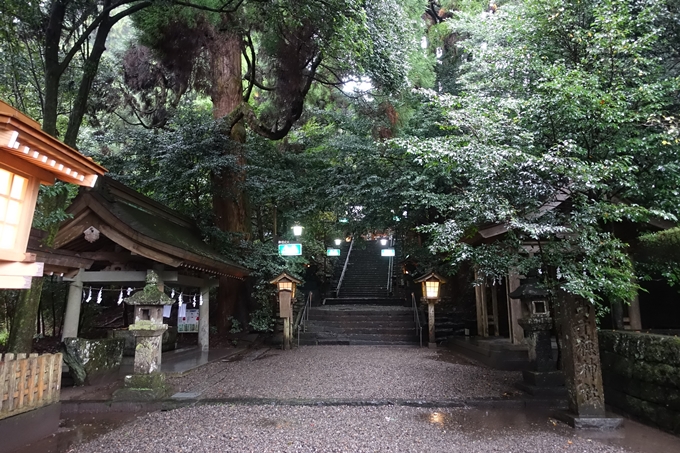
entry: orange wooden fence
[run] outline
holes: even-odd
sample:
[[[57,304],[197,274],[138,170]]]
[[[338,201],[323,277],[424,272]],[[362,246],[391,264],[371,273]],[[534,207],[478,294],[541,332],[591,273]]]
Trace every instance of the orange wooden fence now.
[[[0,419],[1,419],[34,409],[59,401],[61,381],[62,353],[41,355],[35,354],[8,354],[0,355]]]

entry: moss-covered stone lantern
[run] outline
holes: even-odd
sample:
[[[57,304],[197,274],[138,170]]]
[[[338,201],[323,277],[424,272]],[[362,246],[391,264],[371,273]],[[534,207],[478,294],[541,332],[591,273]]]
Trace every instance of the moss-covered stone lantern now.
[[[134,367],[135,374],[147,374],[160,371],[162,346],[162,335],[168,327],[163,321],[163,305],[172,305],[174,301],[162,291],[160,286],[161,282],[158,274],[152,270],[148,270],[144,289],[123,300],[127,304],[134,307],[134,324],[129,326],[129,330],[136,339]]]
[[[556,365],[553,359],[551,335],[553,327],[553,319],[550,314],[548,302],[549,291],[541,285],[536,272],[530,272],[517,289],[508,294],[510,298],[519,299],[526,308],[527,316],[517,321],[524,330],[525,340],[528,346],[528,352],[531,369],[523,371],[523,382],[519,386],[530,394],[539,395],[560,395],[565,392],[563,374],[556,370]]]

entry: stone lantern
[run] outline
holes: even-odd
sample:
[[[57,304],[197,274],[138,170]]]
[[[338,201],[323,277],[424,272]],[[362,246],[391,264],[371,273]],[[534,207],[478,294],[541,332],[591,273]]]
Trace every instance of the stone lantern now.
[[[284,323],[283,332],[283,349],[290,349],[291,345],[291,338],[292,334],[291,329],[293,312],[292,307],[292,300],[295,298],[296,286],[302,282],[287,273],[283,272],[269,283],[277,285],[277,296],[279,304],[279,317],[283,319]]]
[[[550,314],[548,301],[549,291],[540,285],[535,272],[528,275],[517,289],[509,294],[510,298],[519,299],[526,309],[528,316],[518,320],[519,325],[524,329],[525,337],[528,347],[528,352],[530,364],[530,369],[523,372],[524,384],[522,388],[532,394],[541,393],[549,393],[548,389],[558,387],[563,391],[564,380],[561,372],[557,371],[552,356],[552,346],[551,335],[554,321]]]
[[[440,299],[440,289],[442,284],[445,283],[445,279],[433,272],[431,272],[419,278],[414,280],[414,282],[422,284],[422,301],[428,303],[428,331],[429,333],[428,348],[436,348],[435,323],[435,313],[434,306]]]
[[[168,326],[163,323],[163,305],[172,305],[174,301],[162,291],[160,278],[156,272],[148,269],[144,289],[125,299],[125,303],[134,307],[134,324],[129,326],[129,330],[136,340],[134,366],[134,374],[148,374],[160,371],[162,347],[162,337]]]

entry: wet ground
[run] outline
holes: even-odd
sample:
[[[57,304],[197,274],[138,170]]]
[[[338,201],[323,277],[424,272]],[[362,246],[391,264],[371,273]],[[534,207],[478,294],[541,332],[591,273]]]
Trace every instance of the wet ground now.
[[[57,432],[51,436],[17,450],[12,453],[61,453],[70,451],[75,445],[79,445],[93,440],[102,435],[118,428],[144,414],[140,414],[116,412],[117,413],[99,414],[82,414],[60,419],[60,426]]]
[[[222,405],[186,408],[143,416],[92,441],[67,450],[75,453],[140,452],[355,452],[435,452],[485,453],[489,452],[544,453],[561,451],[599,453],[668,453],[680,451],[680,439],[627,420],[624,428],[613,433],[575,431],[550,417],[547,411],[498,409],[490,410],[466,408],[429,409],[408,407],[298,407],[234,406]]]
[[[384,452],[491,452],[542,453],[562,451],[602,453],[680,453],[680,439],[629,420],[625,421],[623,429],[611,433],[575,431],[552,417],[549,409],[538,407],[527,408],[516,405],[523,397],[512,385],[521,378],[519,373],[490,370],[449,351],[414,348],[378,347],[315,346],[289,351],[261,348],[227,356],[180,377],[170,379],[178,391],[195,392],[196,403],[215,398],[241,398],[249,404],[199,405],[144,415],[120,413],[87,414],[62,420],[62,427],[54,436],[23,449],[18,453],[163,452]],[[465,407],[412,407],[403,404],[408,399],[435,403],[448,399]],[[475,399],[494,398],[494,409],[486,409],[465,405]],[[322,404],[340,398],[368,404],[356,406]],[[91,395],[100,396],[111,389],[107,387],[92,387]],[[88,390],[80,389],[73,400],[88,399]],[[378,401],[382,406],[370,406]]]

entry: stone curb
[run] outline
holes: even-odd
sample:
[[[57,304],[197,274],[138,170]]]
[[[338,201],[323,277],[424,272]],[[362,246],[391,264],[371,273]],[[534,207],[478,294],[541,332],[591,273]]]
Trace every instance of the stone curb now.
[[[496,398],[465,399],[423,400],[397,399],[330,399],[326,398],[312,399],[247,398],[238,398],[200,399],[168,399],[157,401],[141,401],[137,402],[101,400],[75,400],[62,402],[62,416],[67,414],[115,412],[146,412],[171,410],[189,406],[212,405],[257,406],[297,406],[320,407],[344,406],[357,407],[375,407],[390,406],[436,408],[484,408],[497,409],[506,408],[545,407],[557,409],[566,408],[566,402],[546,399],[518,399]]]

